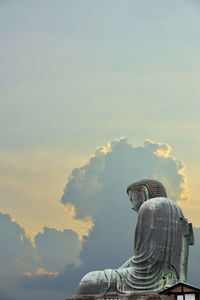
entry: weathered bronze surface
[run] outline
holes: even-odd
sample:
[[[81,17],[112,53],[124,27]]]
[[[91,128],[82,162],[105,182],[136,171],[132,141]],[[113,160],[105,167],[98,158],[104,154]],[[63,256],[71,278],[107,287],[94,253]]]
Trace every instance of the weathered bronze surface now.
[[[67,298],[66,300],[108,300],[108,299],[111,300],[169,300],[169,296],[161,295],[160,295],[157,293],[151,292],[147,293],[141,292],[133,292],[135,293],[127,294],[102,294],[94,295],[96,294],[90,295],[78,295],[74,296],[71,298]]]
[[[141,291],[150,292],[159,292],[181,281],[186,281],[187,277],[187,268],[189,249],[189,245],[194,244],[193,235],[192,224],[188,224],[187,219],[185,219],[179,206],[172,200],[168,199],[164,186],[158,181],[149,179],[145,179],[136,182],[129,186],[127,190],[133,209],[138,212],[138,218],[135,231],[134,252],[132,257],[124,264],[120,268],[114,269],[108,269],[101,271],[94,271],[87,274],[83,277],[79,285],[79,297],[86,295],[96,295],[112,293],[123,293],[127,296],[133,292]]]

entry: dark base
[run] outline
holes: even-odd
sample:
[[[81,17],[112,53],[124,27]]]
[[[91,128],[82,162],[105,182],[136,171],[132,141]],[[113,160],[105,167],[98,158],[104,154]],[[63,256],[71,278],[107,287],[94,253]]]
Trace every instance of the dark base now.
[[[157,293],[153,292],[152,293],[148,292],[133,292],[135,293],[127,294],[114,294],[106,293],[108,294],[90,295],[76,295],[70,298],[65,299],[68,300],[94,300],[92,299],[99,300],[103,299],[108,300],[106,299],[113,300],[154,300],[163,300],[169,298],[167,297],[162,295],[162,296]]]

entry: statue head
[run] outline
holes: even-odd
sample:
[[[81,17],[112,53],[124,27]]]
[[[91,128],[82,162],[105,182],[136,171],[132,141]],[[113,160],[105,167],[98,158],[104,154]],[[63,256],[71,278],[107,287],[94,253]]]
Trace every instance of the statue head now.
[[[167,197],[167,195],[166,191],[164,187],[159,181],[152,179],[144,179],[137,181],[130,185],[127,189],[127,194],[129,195],[132,206],[133,209],[138,212],[139,209],[142,204],[149,199],[153,198],[162,197]]]

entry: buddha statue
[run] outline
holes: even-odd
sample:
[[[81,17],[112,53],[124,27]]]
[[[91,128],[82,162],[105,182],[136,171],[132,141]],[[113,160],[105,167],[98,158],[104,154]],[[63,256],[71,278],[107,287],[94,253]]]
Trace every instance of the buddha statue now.
[[[128,186],[127,193],[130,199],[132,207],[138,214],[137,224],[135,230],[134,247],[133,256],[119,268],[100,271],[93,271],[86,274],[79,283],[78,295],[93,294],[120,293],[127,294],[136,291],[159,292],[181,281],[187,281],[187,267],[189,250],[189,246],[194,244],[192,225],[184,217],[180,207],[174,201],[167,198],[167,194],[165,188],[159,181],[151,179],[142,179]]]

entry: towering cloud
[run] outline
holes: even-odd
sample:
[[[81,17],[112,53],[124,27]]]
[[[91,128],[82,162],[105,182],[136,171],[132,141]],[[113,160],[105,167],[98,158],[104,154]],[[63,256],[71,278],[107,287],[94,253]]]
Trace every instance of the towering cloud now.
[[[88,163],[82,167],[74,169],[70,176],[61,200],[64,205],[71,204],[75,206],[77,218],[83,218],[88,215],[95,218],[100,212],[109,206],[116,205],[116,196],[121,205],[125,208],[124,198],[126,198],[126,187],[135,180],[145,177],[156,178],[163,182],[168,191],[169,197],[175,200],[187,200],[189,196],[186,177],[184,173],[184,166],[183,162],[170,156],[171,147],[164,143],[156,143],[147,139],[142,147],[134,147],[127,142],[123,137],[108,144],[108,147],[98,147],[96,151]]]

